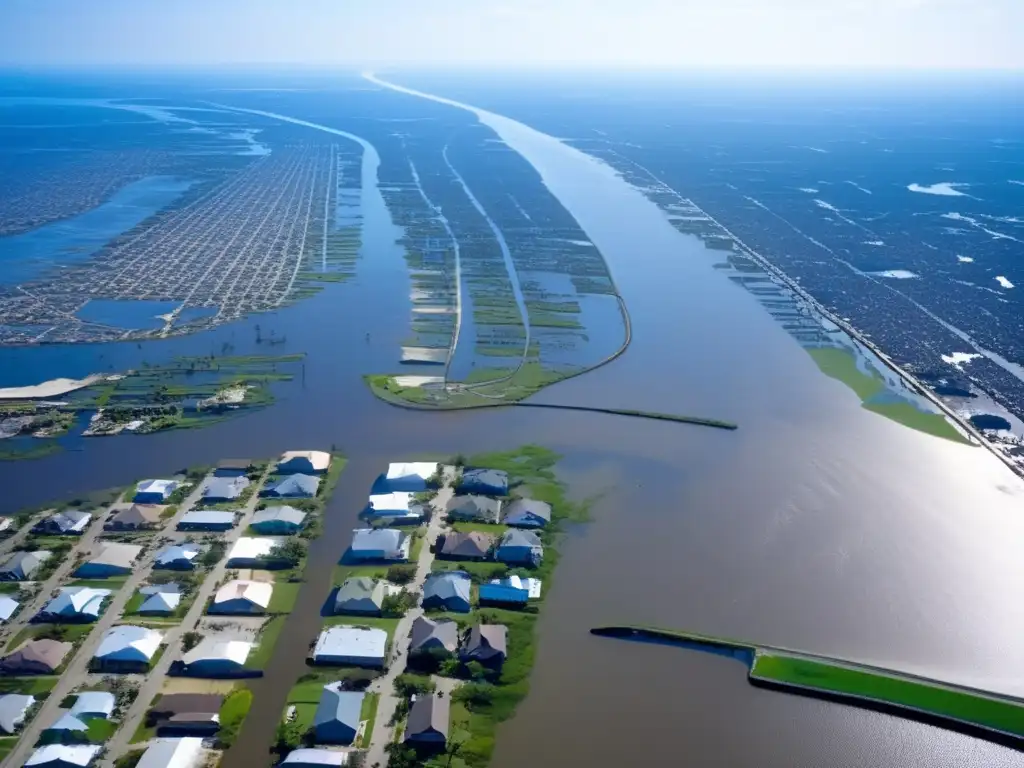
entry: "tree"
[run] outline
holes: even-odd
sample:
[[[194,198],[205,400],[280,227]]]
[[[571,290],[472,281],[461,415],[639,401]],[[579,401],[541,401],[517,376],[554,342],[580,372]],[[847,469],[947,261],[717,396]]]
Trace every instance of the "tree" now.
[[[193,649],[201,641],[203,636],[199,632],[193,631],[185,632],[182,638],[182,646],[184,651],[187,652]]]
[[[306,553],[306,547],[302,540],[295,538],[289,538],[274,547],[271,553],[271,558],[283,562],[290,568],[294,568],[299,564]]]
[[[416,571],[416,565],[405,564],[403,565],[394,565],[389,567],[386,574],[387,581],[395,584],[402,585],[410,583],[415,577]]]
[[[474,683],[465,684],[457,688],[452,695],[453,699],[464,704],[469,710],[479,709],[488,706],[493,703],[494,693],[494,686],[484,683]]]
[[[412,749],[400,743],[391,743],[386,746],[385,750],[388,754],[387,768],[418,768],[419,764],[417,753]]]

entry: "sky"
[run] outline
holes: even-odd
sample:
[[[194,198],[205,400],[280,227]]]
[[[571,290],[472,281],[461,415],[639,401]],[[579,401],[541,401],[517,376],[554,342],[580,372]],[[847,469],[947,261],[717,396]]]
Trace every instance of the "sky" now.
[[[276,64],[387,69],[414,66],[444,68],[737,69],[1024,69],[1024,0],[0,0],[0,67],[205,67],[213,65]]]

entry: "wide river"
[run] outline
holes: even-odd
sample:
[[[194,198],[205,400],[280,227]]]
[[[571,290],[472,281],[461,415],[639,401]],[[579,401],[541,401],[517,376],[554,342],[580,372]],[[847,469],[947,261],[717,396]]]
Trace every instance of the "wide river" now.
[[[389,284],[407,288],[390,221],[366,220],[364,260],[381,259],[373,273],[293,307],[185,340],[93,348],[53,375],[81,376],[100,353],[105,362],[205,351],[229,340],[238,355],[254,350],[255,323],[288,337],[274,352],[308,351],[305,370],[272,408],[199,432],[100,440],[42,461],[0,466],[7,510],[61,493],[108,486],[227,456],[268,456],[287,448],[338,446],[352,457],[311,554],[309,581],[257,693],[254,709],[225,767],[262,765],[289,685],[299,674],[330,584],[330,566],[346,547],[369,486],[386,461],[428,453],[474,452],[536,442],[565,453],[564,476],[578,497],[600,496],[590,523],[571,532],[540,623],[540,640],[530,697],[499,734],[495,768],[556,765],[901,766],[1024,766],[1020,753],[897,718],[748,687],[743,666],[727,659],[669,648],[592,638],[586,631],[597,624],[634,622],[689,629],[854,659],[984,688],[1024,694],[1024,608],[1017,586],[1024,583],[1024,484],[987,452],[919,434],[860,408],[854,393],[820,373],[805,352],[743,291],[711,268],[716,259],[698,240],[678,234],[655,206],[603,164],[519,123],[478,111],[479,117],[531,163],[607,258],[632,315],[634,339],[626,355],[605,368],[544,390],[537,400],[660,410],[728,419],[741,425],[733,432],[586,414],[520,411],[434,414],[400,411],[374,400],[359,375],[392,369],[408,320]],[[0,370],[11,363],[55,371],[61,358],[57,348],[0,351]]]

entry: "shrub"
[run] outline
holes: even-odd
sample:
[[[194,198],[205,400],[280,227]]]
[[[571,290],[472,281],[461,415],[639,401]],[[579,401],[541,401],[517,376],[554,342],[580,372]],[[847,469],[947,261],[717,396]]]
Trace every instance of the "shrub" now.
[[[182,638],[182,647],[184,652],[188,652],[198,645],[198,644],[202,639],[203,635],[196,631],[185,632]]]
[[[415,578],[416,570],[416,566],[411,564],[392,565],[387,569],[386,577],[389,582],[400,585],[408,584]]]
[[[483,683],[467,683],[455,689],[452,696],[455,700],[463,704],[471,711],[480,709],[489,706],[493,703],[495,691],[494,686]]]

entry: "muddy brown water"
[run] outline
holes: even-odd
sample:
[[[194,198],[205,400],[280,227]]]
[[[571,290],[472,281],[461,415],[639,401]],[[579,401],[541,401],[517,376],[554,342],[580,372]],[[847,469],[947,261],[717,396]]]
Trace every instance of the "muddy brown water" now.
[[[612,764],[746,766],[1024,766],[1020,754],[970,738],[875,713],[751,688],[738,662],[669,647],[618,642],[587,634],[597,624],[637,622],[730,636],[849,658],[1008,693],[1024,694],[1024,602],[1024,484],[985,452],[910,431],[862,409],[854,393],[820,374],[804,351],[746,294],[713,271],[714,255],[672,229],[646,201],[566,156],[552,173],[570,174],[577,191],[569,207],[608,257],[634,320],[634,343],[622,358],[599,371],[559,384],[537,396],[545,402],[648,408],[736,421],[736,432],[594,414],[520,411],[432,414],[398,410],[373,400],[359,374],[392,369],[407,323],[405,296],[387,288],[406,278],[385,233],[368,237],[369,273],[289,309],[156,349],[205,348],[230,337],[245,354],[257,321],[288,336],[277,352],[308,351],[303,377],[279,388],[280,400],[270,408],[202,431],[100,440],[45,460],[0,466],[5,509],[231,456],[270,456],[289,448],[337,446],[351,457],[326,514],[324,534],[311,548],[308,580],[257,691],[252,711],[225,767],[265,765],[287,691],[303,670],[308,644],[316,635],[334,564],[345,550],[373,479],[388,462],[413,456],[512,448],[531,441],[563,452],[562,474],[576,496],[603,493],[590,522],[571,531],[542,616],[531,693],[514,720],[500,729],[495,767]]]

